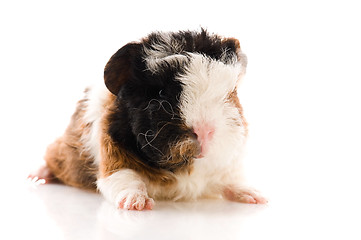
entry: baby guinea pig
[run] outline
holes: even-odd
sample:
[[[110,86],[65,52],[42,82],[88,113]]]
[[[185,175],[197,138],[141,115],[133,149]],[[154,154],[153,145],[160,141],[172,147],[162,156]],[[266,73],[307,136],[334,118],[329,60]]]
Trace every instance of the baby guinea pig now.
[[[203,29],[199,31],[163,32],[152,33],[138,42],[132,42],[122,47],[111,57],[104,70],[104,84],[86,89],[84,98],[79,101],[70,123],[63,136],[48,147],[45,157],[46,166],[31,176],[48,181],[55,179],[72,186],[100,191],[106,199],[119,208],[135,210],[152,209],[154,205],[154,199],[183,200],[193,200],[206,197],[222,197],[229,200],[247,203],[264,203],[268,202],[258,192],[244,185],[241,169],[241,157],[247,134],[247,126],[237,94],[237,88],[244,74],[247,62],[246,57],[241,51],[239,40],[232,38],[225,38],[212,34]]]

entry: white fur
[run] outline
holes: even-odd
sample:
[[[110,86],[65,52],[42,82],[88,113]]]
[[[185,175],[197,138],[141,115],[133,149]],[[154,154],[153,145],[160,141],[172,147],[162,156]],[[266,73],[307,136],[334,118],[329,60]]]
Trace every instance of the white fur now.
[[[182,65],[186,62],[188,61],[188,57],[184,55],[178,54],[176,54],[174,55],[162,57],[150,57],[146,58],[146,63],[147,69],[151,71],[152,73],[156,73],[162,70],[162,64],[163,66],[166,62],[167,63],[174,66],[175,65]]]
[[[85,99],[87,99],[85,112],[84,117],[84,122],[90,125],[90,132],[82,136],[82,141],[84,145],[85,150],[87,150],[92,155],[94,159],[94,163],[98,165],[100,162],[100,124],[102,117],[104,113],[104,105],[109,95],[109,91],[104,84],[100,84],[89,87]]]
[[[234,104],[228,100],[229,94],[235,90],[241,69],[241,66],[237,64],[228,65],[221,62],[212,60],[200,55],[194,55],[194,59],[189,65],[185,75],[179,77],[179,80],[184,84],[183,91],[180,98],[181,114],[187,126],[191,128],[195,125],[211,125],[215,127],[214,138],[210,141],[209,152],[205,154],[205,158],[209,158],[206,162],[215,164],[210,168],[216,168],[223,164],[227,165],[240,154],[241,148],[245,140],[245,127],[243,126],[239,111]]]
[[[235,106],[232,106],[227,103],[226,99],[229,94],[235,90],[242,65],[238,64],[227,65],[221,62],[210,59],[202,55],[196,54],[192,54],[193,59],[188,66],[184,75],[178,77],[178,80],[183,83],[183,89],[180,100],[181,104],[180,108],[182,113],[182,117],[190,128],[196,121],[205,122],[221,121],[233,117],[237,119],[239,115]],[[221,125],[225,122],[219,122],[218,126]],[[222,116],[227,113],[227,116]]]

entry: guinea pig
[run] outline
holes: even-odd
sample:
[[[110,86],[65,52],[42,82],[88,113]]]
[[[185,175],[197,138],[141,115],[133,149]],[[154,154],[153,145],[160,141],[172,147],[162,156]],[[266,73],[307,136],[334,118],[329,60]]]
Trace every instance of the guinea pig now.
[[[55,179],[68,185],[101,192],[105,198],[118,208],[132,210],[153,209],[154,199],[177,200],[195,200],[199,198],[216,197],[244,203],[266,203],[267,201],[260,193],[245,185],[242,170],[241,159],[247,135],[247,123],[243,115],[243,110],[237,95],[237,88],[245,72],[247,61],[236,38],[225,38],[202,29],[200,31],[154,32],[137,42],[128,43],[117,51],[106,64],[104,72],[104,83],[86,89],[84,98],[78,102],[76,110],[64,134],[48,147],[45,156],[46,165],[30,177],[50,182]]]

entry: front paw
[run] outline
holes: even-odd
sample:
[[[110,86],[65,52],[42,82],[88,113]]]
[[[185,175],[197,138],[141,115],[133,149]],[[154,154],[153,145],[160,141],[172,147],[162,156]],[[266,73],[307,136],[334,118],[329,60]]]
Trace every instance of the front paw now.
[[[231,201],[235,201],[244,203],[255,204],[264,204],[268,203],[267,199],[262,196],[257,190],[247,187],[241,187],[229,186],[224,188],[223,192],[223,196],[227,199]]]
[[[117,204],[120,209],[131,210],[150,210],[152,209],[154,205],[154,201],[153,199],[148,197],[147,194],[140,191],[132,190],[123,190],[120,194],[119,192]]]

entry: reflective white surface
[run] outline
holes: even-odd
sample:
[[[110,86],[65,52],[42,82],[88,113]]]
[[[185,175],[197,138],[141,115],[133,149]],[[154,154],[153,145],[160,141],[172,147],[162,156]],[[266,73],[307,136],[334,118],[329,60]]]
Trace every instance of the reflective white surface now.
[[[316,195],[301,191],[296,198],[293,194],[296,191],[288,191],[271,200],[268,205],[250,205],[218,200],[202,200],[195,202],[175,202],[157,201],[153,210],[141,211],[118,210],[103,199],[101,195],[58,184],[52,184],[36,186],[29,182],[18,181],[4,195],[1,210],[2,231],[0,233],[0,239],[167,239],[264,239],[268,238],[277,239],[360,239],[361,235],[359,222],[360,210],[359,203],[344,194],[327,194],[322,190]]]
[[[5,214],[12,219],[6,221],[10,226],[0,233],[4,238],[9,232],[16,240],[25,236],[29,239],[75,239],[143,239],[147,238],[154,239],[204,239],[232,239],[240,237],[246,234],[258,235],[262,233],[249,229],[258,226],[257,218],[268,210],[266,205],[250,205],[234,203],[217,200],[203,200],[191,203],[187,202],[157,202],[155,208],[150,211],[129,211],[116,209],[105,201],[100,195],[57,184],[43,185],[36,187],[29,183],[19,189],[21,189],[23,200],[8,200]]]

